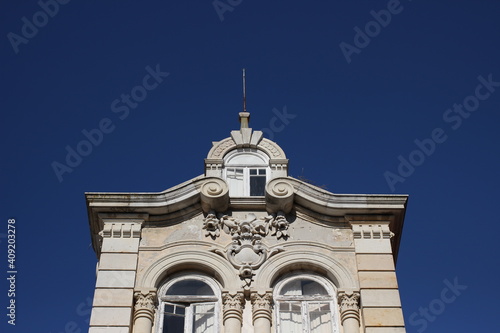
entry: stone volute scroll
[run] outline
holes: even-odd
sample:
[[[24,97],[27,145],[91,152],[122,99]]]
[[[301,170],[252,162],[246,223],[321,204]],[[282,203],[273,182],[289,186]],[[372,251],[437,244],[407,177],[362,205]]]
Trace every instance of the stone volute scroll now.
[[[268,182],[266,186],[266,194],[265,192],[267,210],[271,212],[278,212],[280,211],[286,214],[290,212],[293,208],[294,192],[295,192],[293,186],[284,178],[276,178]]]
[[[209,177],[201,186],[200,190],[201,202],[202,208],[205,213],[212,211],[223,212],[227,210],[229,206],[229,189],[227,183],[223,179],[215,177]]]

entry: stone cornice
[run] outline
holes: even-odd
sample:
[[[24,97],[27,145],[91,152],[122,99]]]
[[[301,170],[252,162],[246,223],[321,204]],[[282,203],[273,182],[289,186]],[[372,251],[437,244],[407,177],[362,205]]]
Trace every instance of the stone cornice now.
[[[264,209],[271,213],[277,213],[273,210],[282,209],[290,210],[298,206],[327,218],[334,217],[344,217],[346,221],[365,220],[367,215],[370,219],[378,218],[390,222],[390,230],[396,235],[391,239],[393,243],[394,255],[397,253],[408,196],[404,195],[344,194],[336,194],[332,193],[291,177],[282,177],[273,179],[269,184],[276,184],[277,188],[283,187],[288,193],[280,197],[280,193],[268,188],[266,197],[228,198],[224,181],[216,177],[199,176],[179,185],[158,193],[85,193],[92,238],[94,248],[98,253],[99,232],[103,230],[103,223],[98,214],[107,214],[107,219],[132,219],[138,216],[144,216],[146,226],[161,225],[162,221],[178,221],[192,217],[197,212],[223,208],[233,209]]]

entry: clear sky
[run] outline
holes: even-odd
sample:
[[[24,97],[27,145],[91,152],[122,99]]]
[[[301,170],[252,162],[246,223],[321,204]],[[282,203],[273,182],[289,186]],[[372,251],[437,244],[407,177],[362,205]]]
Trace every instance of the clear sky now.
[[[499,220],[498,216],[500,88],[500,1],[407,1],[250,1],[246,0],[196,1],[76,1],[3,1],[0,6],[1,152],[0,270],[4,278],[0,284],[0,332],[51,333],[87,332],[95,279],[96,257],[91,247],[84,192],[159,192],[203,173],[203,161],[213,141],[221,140],[238,127],[237,113],[241,110],[241,68],[247,68],[248,110],[252,113],[250,125],[278,143],[290,158],[290,176],[301,176],[336,193],[410,194],[397,267],[402,302],[408,332],[494,332],[498,326]],[[7,324],[8,288],[7,220],[16,219],[16,326]]]

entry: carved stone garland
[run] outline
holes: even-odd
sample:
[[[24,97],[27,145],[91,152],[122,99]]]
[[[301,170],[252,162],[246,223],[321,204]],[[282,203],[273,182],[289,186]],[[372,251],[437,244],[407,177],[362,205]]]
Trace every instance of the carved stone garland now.
[[[204,220],[203,228],[205,231],[205,236],[209,236],[214,239],[220,235],[221,229],[226,233],[232,236],[232,243],[227,249],[225,253],[217,249],[212,249],[213,252],[219,254],[230,262],[235,268],[239,270],[239,276],[244,282],[243,287],[249,288],[253,280],[254,270],[258,269],[268,258],[284,250],[283,248],[279,247],[269,250],[266,245],[262,243],[262,238],[270,234],[279,238],[287,239],[289,223],[282,212],[278,212],[275,216],[271,215],[264,217],[258,218],[252,213],[248,214],[245,220],[241,220],[227,215],[222,215],[219,219],[214,211],[211,211]]]
[[[201,228],[205,230],[205,236],[209,236],[215,239],[220,235],[221,228],[224,232],[233,236],[236,234],[250,233],[259,235],[263,237],[267,236],[269,233],[277,238],[286,240],[289,236],[288,232],[289,224],[283,212],[279,211],[278,213],[261,218],[257,218],[253,213],[248,214],[247,220],[240,221],[230,216],[219,214],[219,218],[214,211],[210,211],[204,219],[203,227]]]

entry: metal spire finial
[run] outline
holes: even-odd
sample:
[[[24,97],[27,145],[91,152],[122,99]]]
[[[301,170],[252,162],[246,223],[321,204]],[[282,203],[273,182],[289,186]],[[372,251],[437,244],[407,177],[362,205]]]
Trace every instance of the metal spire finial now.
[[[249,126],[249,122],[250,114],[246,109],[246,81],[245,68],[242,69],[243,97],[243,111],[239,113],[239,118],[241,126],[240,127],[241,129],[250,127]]]
[[[246,83],[245,72],[245,68],[243,68],[242,71],[243,90],[243,112],[246,112]]]

